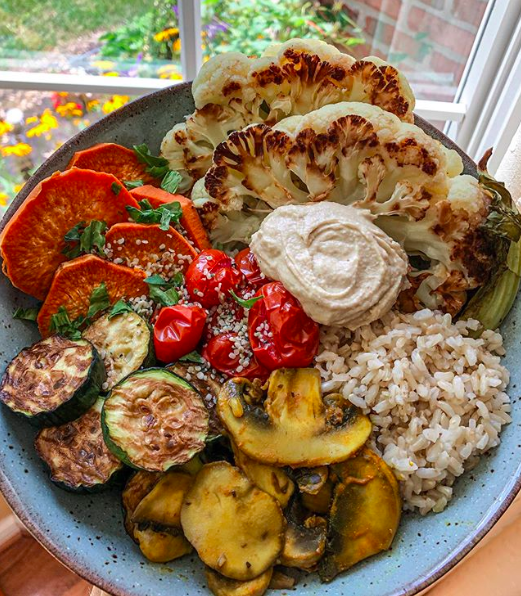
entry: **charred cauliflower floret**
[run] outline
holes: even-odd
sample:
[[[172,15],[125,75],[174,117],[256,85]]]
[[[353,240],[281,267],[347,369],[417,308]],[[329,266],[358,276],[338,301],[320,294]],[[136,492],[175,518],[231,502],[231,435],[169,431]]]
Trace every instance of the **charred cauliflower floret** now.
[[[185,122],[177,125],[165,136],[161,148],[163,156],[169,160],[170,168],[179,172],[183,178],[179,190],[186,191],[210,168],[212,150],[233,131],[240,130],[252,123],[265,123],[271,126],[291,115],[305,114],[326,105],[347,101],[355,101],[378,105],[404,121],[413,122],[414,96],[405,77],[393,67],[375,56],[358,60],[321,41],[295,39],[285,43],[269,46],[260,58],[252,59],[236,52],[216,56],[203,65],[192,86],[196,110]]]
[[[234,238],[255,228],[271,209],[287,204],[326,200],[369,210],[375,217],[375,223],[403,246],[410,259],[409,287],[400,298],[400,306],[409,312],[426,306],[456,314],[466,301],[468,291],[484,284],[498,261],[497,239],[484,226],[490,213],[492,194],[470,176],[462,175],[462,160],[456,152],[448,149],[418,128],[375,106],[354,102],[346,102],[324,107],[304,116],[292,116],[271,127],[264,124],[252,125],[229,136],[215,151],[212,166],[198,186],[194,202],[206,211],[207,221],[215,227],[219,242],[226,242],[226,233],[233,229]],[[240,227],[229,224],[240,219]]]

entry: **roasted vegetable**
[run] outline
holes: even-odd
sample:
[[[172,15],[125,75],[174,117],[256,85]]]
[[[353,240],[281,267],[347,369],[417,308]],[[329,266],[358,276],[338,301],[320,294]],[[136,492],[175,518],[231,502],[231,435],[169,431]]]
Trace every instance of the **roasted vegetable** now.
[[[74,421],[59,426],[42,429],[38,434],[35,440],[36,452],[49,468],[51,480],[60,487],[73,492],[94,492],[105,488],[117,480],[124,468],[123,464],[109,451],[103,440],[101,425],[101,412],[103,399],[99,398],[87,412]]]
[[[145,321],[134,312],[128,311],[115,316],[107,314],[98,319],[85,330],[82,337],[93,344],[101,356],[106,370],[107,380],[102,389],[108,390],[129,374],[144,366],[152,364],[154,359],[153,346],[150,329]]]
[[[323,556],[326,548],[327,524],[326,520],[322,518],[313,516],[306,519],[300,523],[290,517],[286,530],[283,551],[280,558],[280,563],[288,567],[293,567],[305,570],[312,570]]]
[[[127,482],[122,493],[122,505],[124,513],[124,525],[127,532],[136,543],[137,541],[133,531],[138,528],[132,520],[133,515],[136,508],[144,497],[150,492],[160,477],[159,473],[139,471],[133,474]]]
[[[392,114],[371,105],[347,102],[327,106],[308,114],[285,119],[272,128],[262,124],[253,125],[231,135],[214,152],[213,165],[191,194],[195,204],[209,212],[222,212],[214,224],[231,231],[225,220],[233,215],[234,220],[253,218],[251,232],[261,221],[259,209],[249,207],[252,201],[267,203],[272,209],[285,204],[327,200],[370,210],[377,226],[401,244],[411,258],[410,289],[406,290],[400,306],[408,311],[426,307],[456,314],[466,302],[467,292],[485,284],[500,261],[497,239],[485,225],[494,206],[490,192],[471,176],[463,175],[461,157],[454,151],[447,149],[416,126],[402,122]],[[219,228],[219,242],[227,242]],[[236,238],[235,223],[231,235]]]
[[[132,190],[130,194],[137,200],[146,200],[155,208],[168,203],[175,202],[179,202],[182,209],[182,215],[180,219],[180,224],[186,235],[196,249],[201,250],[205,250],[211,248],[211,244],[208,238],[208,235],[202,223],[198,213],[194,205],[191,200],[181,195],[173,194],[169,193],[164,190],[147,185]]]
[[[42,426],[51,426],[71,421],[85,413],[96,401],[105,378],[104,366],[95,348],[85,340],[73,340],[56,335],[42,340],[23,350],[11,361],[4,374],[0,387],[0,400],[13,411],[26,417],[29,421]]]
[[[127,377],[112,389],[105,401],[102,413],[102,424],[105,441],[113,453],[125,463],[135,468],[151,471],[167,471],[171,466],[185,464],[198,452],[203,449],[208,432],[208,413],[197,391],[187,382],[166,369],[153,368],[135,372]]]
[[[122,183],[139,180],[146,184],[159,184],[159,179],[154,177],[147,172],[146,165],[139,160],[136,154],[133,150],[114,143],[99,143],[85,150],[76,152],[67,167],[68,169],[74,167],[108,173],[116,177]]]
[[[112,226],[106,234],[106,245],[105,250],[109,258],[114,262],[141,269],[149,274],[160,273],[167,281],[178,272],[185,273],[192,260],[197,256],[196,251],[182,235],[171,227],[167,230],[162,230],[159,225],[151,225],[126,222]]]
[[[269,589],[276,590],[292,590],[298,582],[298,574],[301,573],[294,568],[275,567],[273,570],[273,574],[270,582]]]
[[[217,397],[224,380],[222,376],[217,372],[209,367],[205,361],[201,357],[201,362],[185,362],[179,361],[167,368],[193,385],[202,397],[203,401],[209,412],[209,438],[221,436],[223,430],[222,425],[217,415],[216,410]]]
[[[4,260],[3,269],[15,287],[41,300],[44,299],[51,285],[54,273],[66,257],[62,252],[66,246],[64,236],[72,227],[81,222],[89,223],[93,220],[101,220],[109,226],[128,219],[127,206],[137,207],[137,203],[113,175],[74,168],[63,173],[57,172],[37,185],[7,224],[0,236],[0,253]],[[118,188],[118,193],[114,192],[114,185]]]
[[[37,320],[40,332],[44,337],[49,335],[52,315],[56,314],[62,307],[66,309],[71,320],[87,315],[93,290],[104,283],[111,303],[115,303],[122,298],[148,296],[148,285],[144,283],[145,273],[108,262],[93,255],[86,255],[70,261],[61,265],[55,275],[46,298],[39,312]]]
[[[329,478],[317,494],[304,493],[301,494],[301,500],[304,507],[311,512],[322,515],[328,515],[331,507],[331,503],[333,496],[333,492],[334,486],[332,481]]]
[[[278,502],[271,496],[255,487],[238,469],[225,462],[206,464],[197,476],[194,484],[186,496],[181,513],[181,523],[186,537],[194,547],[205,564],[227,577],[238,580],[250,580],[262,574],[272,566],[282,551],[285,522]]]
[[[270,568],[257,577],[247,581],[240,581],[227,578],[207,566],[205,569],[205,575],[208,587],[215,596],[262,596],[269,587],[273,572],[273,568]]]
[[[317,495],[322,490],[328,479],[329,472],[327,466],[321,466],[314,468],[301,468],[297,469],[292,472],[292,477],[296,480],[299,491],[310,495]]]
[[[232,443],[236,464],[244,473],[252,483],[262,490],[274,497],[280,504],[282,508],[285,508],[294,492],[295,488],[294,484],[286,472],[282,469],[267,465],[252,459],[242,452]]]
[[[138,527],[134,532],[135,537],[143,554],[148,560],[158,563],[164,563],[181,557],[191,552],[192,548],[188,541],[185,539],[180,530],[167,528],[159,528],[155,530],[149,528],[141,529]]]
[[[141,527],[149,525],[181,528],[180,517],[181,509],[184,498],[190,487],[192,486],[194,478],[190,474],[177,472],[166,472],[158,481],[151,490],[139,503],[135,509],[132,517],[132,521]]]
[[[369,449],[364,448],[357,456],[334,466],[332,471],[338,476],[339,482],[335,488],[329,523],[328,542],[326,553],[320,564],[319,575],[323,581],[329,582],[337,575],[364,559],[390,547],[400,521],[401,507],[398,484],[392,472],[385,462]]]
[[[171,169],[178,171],[183,178],[179,187],[182,192],[188,190],[196,180],[202,177],[211,165],[211,153],[233,131],[240,130],[250,124],[263,122],[272,125],[289,116],[306,113],[326,105],[346,101],[360,101],[378,105],[411,123],[414,104],[414,96],[404,76],[386,62],[374,57],[357,60],[322,41],[294,39],[285,43],[270,45],[257,60],[235,52],[216,56],[203,65],[192,86],[196,110],[185,122],[176,125],[164,138],[161,148],[163,156],[168,159]]]
[[[356,451],[365,443],[371,431],[371,422],[355,408],[346,404],[342,410],[336,406],[332,409],[326,407],[322,399],[320,373],[315,369],[278,369],[271,374],[266,397],[258,386],[245,379],[232,379],[223,386],[218,398],[218,414],[238,448],[247,455],[266,464],[279,466],[306,467],[325,465],[344,460]]]

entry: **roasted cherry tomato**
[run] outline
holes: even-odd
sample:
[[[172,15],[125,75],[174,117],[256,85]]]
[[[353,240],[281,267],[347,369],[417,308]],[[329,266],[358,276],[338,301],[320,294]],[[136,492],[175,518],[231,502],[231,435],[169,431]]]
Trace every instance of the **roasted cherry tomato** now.
[[[269,371],[266,368],[259,364],[251,352],[249,346],[242,346],[238,334],[233,332],[229,332],[213,337],[205,346],[202,351],[203,356],[213,368],[231,377],[259,378],[264,381],[269,375]],[[245,355],[249,353],[249,357]]]
[[[155,352],[158,360],[166,363],[175,361],[194,350],[197,346],[203,334],[207,314],[205,310],[198,306],[177,305],[163,308],[160,312],[154,326],[154,342]]]
[[[249,312],[248,325],[249,339],[254,353],[258,361],[270,370],[286,367],[306,367],[311,363],[317,352],[319,341],[319,325],[307,316],[298,300],[288,292],[280,282],[271,282],[261,287],[256,295],[264,297],[253,304]]]
[[[207,324],[205,332],[205,337],[207,341],[214,337],[223,333],[237,331],[237,325],[241,325],[241,322],[244,318],[244,309],[234,300],[231,299],[218,306],[213,314],[207,320]]]
[[[255,256],[248,247],[239,252],[235,257],[235,261],[239,269],[251,286],[256,289],[268,282],[269,282],[261,271],[257,260]]]
[[[218,305],[224,296],[226,300],[229,296],[229,290],[236,290],[240,284],[244,282],[244,276],[238,269],[234,261],[222,251],[211,249],[201,252],[191,263],[186,273],[185,280],[186,288],[192,299],[207,307]]]

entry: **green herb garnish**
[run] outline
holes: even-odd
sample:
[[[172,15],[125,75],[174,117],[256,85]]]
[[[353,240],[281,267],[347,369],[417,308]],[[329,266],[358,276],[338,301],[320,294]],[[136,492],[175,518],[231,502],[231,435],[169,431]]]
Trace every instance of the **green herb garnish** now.
[[[103,282],[93,290],[90,299],[90,303],[87,315],[87,320],[91,319],[100,312],[109,308],[110,304],[110,300],[106,286],[104,282]]]
[[[162,180],[161,184],[161,188],[169,193],[174,194],[177,192],[179,185],[182,180],[181,175],[177,171],[169,170],[165,175]]]
[[[114,182],[111,185],[111,189],[113,193],[117,196],[118,196],[121,191],[122,187],[118,183]]]
[[[71,339],[81,339],[81,332],[78,327],[77,320],[71,321],[67,310],[64,306],[60,306],[57,312],[51,316],[50,327],[50,331],[70,338]]]
[[[180,360],[178,361],[185,362],[189,362],[201,364],[205,364],[206,362],[204,358],[196,351],[193,351],[178,359]]]
[[[18,307],[13,314],[13,319],[32,321],[36,321],[39,310],[37,307],[29,308],[26,309]]]
[[[174,286],[179,285],[176,280],[168,281],[157,275],[152,275],[144,280],[149,286],[149,295],[152,300],[164,306],[171,306],[176,305],[179,301],[179,294]]]
[[[126,302],[121,299],[115,303],[111,309],[108,318],[109,320],[116,316],[120,315],[126,312],[132,312],[133,310],[130,305]]]
[[[127,189],[130,190],[143,186],[144,184],[143,180],[139,179],[137,180],[123,181],[124,184]]]
[[[162,205],[156,209],[146,206],[139,209],[129,206],[125,206],[131,218],[137,223],[152,224],[159,224],[161,230],[166,231],[169,229],[171,223],[177,223],[182,215],[182,209],[179,202],[173,202]],[[146,201],[140,201],[140,207],[144,202]],[[147,201],[145,202],[149,205],[151,204]]]
[[[151,154],[147,144],[141,144],[139,145],[134,145],[133,149],[139,161],[147,165],[146,171],[154,177],[161,178],[169,171],[168,162],[165,158],[155,156]]]
[[[250,309],[256,302],[265,297],[262,295],[253,297],[249,299],[243,299],[236,295],[236,293],[232,290],[230,290],[230,293],[234,299],[239,305],[245,309]]]
[[[103,221],[93,220],[87,225],[83,222],[78,223],[65,234],[64,239],[68,244],[61,252],[71,259],[78,257],[82,254],[96,252],[101,253],[105,245],[105,233],[107,229],[107,224]]]

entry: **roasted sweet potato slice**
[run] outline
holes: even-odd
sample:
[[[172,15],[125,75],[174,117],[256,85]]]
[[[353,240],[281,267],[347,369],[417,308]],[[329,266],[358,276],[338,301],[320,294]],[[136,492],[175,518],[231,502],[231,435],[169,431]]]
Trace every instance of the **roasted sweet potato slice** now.
[[[57,172],[37,185],[8,223],[0,236],[0,252],[4,260],[3,268],[5,273],[17,288],[39,299],[44,299],[51,284],[54,273],[58,267],[67,258],[61,253],[65,246],[64,235],[74,226],[80,222],[89,222],[93,220],[104,220],[109,227],[118,222],[129,220],[126,205],[137,207],[137,203],[115,177],[109,174],[74,168],[65,172]]]
[[[158,225],[150,225],[135,223],[119,223],[110,228],[107,232],[105,250],[109,258],[116,264],[122,264],[144,270],[149,275],[158,274],[167,280],[179,271],[185,273],[191,262],[197,255],[195,250],[182,235],[172,228],[166,231],[162,230]]]
[[[203,250],[211,248],[211,244],[206,231],[196,209],[191,200],[181,195],[168,193],[168,192],[150,185],[145,185],[132,190],[130,194],[138,201],[145,199],[149,201],[153,208],[157,208],[162,205],[176,201],[180,203],[183,213],[180,219],[180,223],[186,232],[187,236],[198,250]]]
[[[86,255],[62,264],[54,276],[47,296],[39,312],[37,320],[40,332],[44,338],[50,334],[50,323],[52,315],[56,313],[62,305],[66,308],[71,320],[87,314],[90,302],[90,297],[93,290],[104,282],[108,292],[111,303],[123,298],[143,296],[148,296],[148,286],[144,282],[145,274],[141,271],[132,269],[111,263],[93,255]]]
[[[133,150],[114,143],[99,143],[85,150],[76,152],[67,167],[68,169],[74,167],[112,174],[122,182],[128,181],[141,180],[146,184],[159,185],[160,180],[152,176],[146,172],[146,165],[139,161]]]

